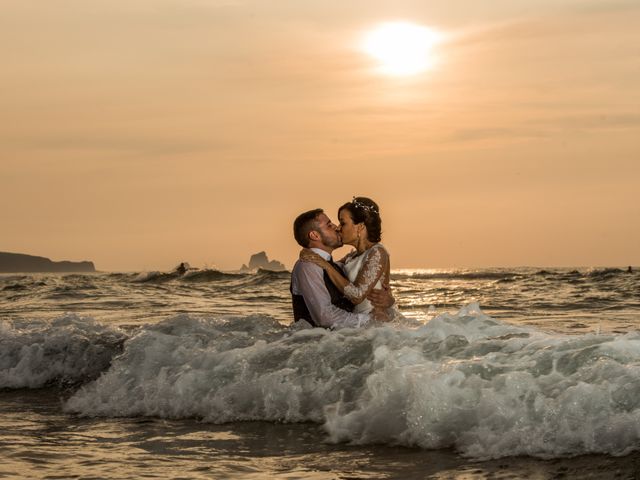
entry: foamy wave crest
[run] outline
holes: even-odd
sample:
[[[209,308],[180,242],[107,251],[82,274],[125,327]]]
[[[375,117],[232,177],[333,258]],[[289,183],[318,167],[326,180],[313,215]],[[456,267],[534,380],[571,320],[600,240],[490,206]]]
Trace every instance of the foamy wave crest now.
[[[484,315],[476,305],[470,305],[454,315],[444,314],[416,330],[389,326],[364,330],[348,329],[332,332],[321,329],[290,331],[268,317],[225,319],[198,319],[187,316],[175,317],[143,331],[125,343],[125,351],[98,380],[81,388],[66,404],[67,410],[85,415],[124,416],[195,417],[216,423],[247,420],[323,423],[332,441],[358,444],[377,443],[438,448],[452,447],[474,458],[495,458],[509,455],[562,456],[593,452],[623,454],[640,446],[640,335],[596,336],[550,336],[534,329],[511,326]]]
[[[0,388],[38,388],[53,384],[72,384],[94,379],[103,371],[108,368],[114,355],[120,352],[126,335],[119,330],[101,324],[89,318],[72,315],[66,315],[51,321],[0,322]]]
[[[184,314],[145,329],[126,343],[124,353],[116,359],[110,369],[95,382],[82,388],[67,403],[68,410],[88,415],[124,416],[197,417],[219,423],[240,420],[322,421],[323,390],[338,390],[327,378],[343,367],[334,364],[324,367],[316,362],[323,352],[327,362],[342,363],[344,368],[351,369],[358,360],[343,362],[334,350],[338,345],[334,342],[322,340],[333,335],[322,329],[310,329],[293,333],[270,317],[258,316],[239,318],[199,319]],[[334,393],[333,397],[336,401],[340,396]]]
[[[232,280],[243,277],[243,274],[239,274],[233,273],[222,272],[218,270],[210,269],[205,269],[203,270],[199,270],[189,271],[184,274],[181,279],[183,280],[195,282],[203,282],[223,280]]]
[[[164,282],[172,280],[181,276],[176,272],[170,272],[170,273],[155,271],[149,272],[142,272],[136,275],[135,276],[132,281],[137,283],[156,282]]]
[[[347,441],[355,444],[386,443],[434,448],[453,447],[467,456],[484,459],[516,455],[555,457],[589,453],[625,454],[640,447],[640,337],[637,333],[620,336],[551,336],[536,331],[506,326],[502,334],[483,337],[481,333],[493,320],[467,309],[455,317],[439,318],[435,322],[450,322],[472,333],[444,337],[440,345],[427,341],[395,348],[383,344],[376,349],[373,371],[355,405],[338,403],[327,408],[325,425],[333,442]],[[500,329],[495,326],[488,329],[497,333]]]

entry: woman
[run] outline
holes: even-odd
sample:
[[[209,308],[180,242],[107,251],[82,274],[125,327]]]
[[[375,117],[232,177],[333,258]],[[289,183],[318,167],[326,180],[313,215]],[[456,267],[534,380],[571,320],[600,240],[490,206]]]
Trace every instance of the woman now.
[[[386,309],[374,307],[367,299],[368,294],[375,288],[381,288],[383,284],[389,284],[390,267],[389,254],[380,242],[381,236],[381,221],[378,205],[371,199],[364,197],[354,197],[352,201],[345,204],[338,211],[340,230],[343,244],[352,245],[356,249],[341,260],[348,278],[344,278],[326,261],[310,250],[303,250],[300,256],[302,260],[312,262],[323,268],[327,273],[330,279],[338,288],[355,306],[354,312],[371,312],[373,318],[377,321],[388,321],[392,319]]]

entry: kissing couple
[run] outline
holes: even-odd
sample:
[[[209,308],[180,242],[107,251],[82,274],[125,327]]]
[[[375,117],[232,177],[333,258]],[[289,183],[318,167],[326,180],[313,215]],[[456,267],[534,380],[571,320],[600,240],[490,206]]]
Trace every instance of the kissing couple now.
[[[302,213],[295,220],[293,226],[294,236],[298,244],[303,247],[299,259],[293,267],[290,288],[295,323],[304,320],[314,327],[333,328],[360,327],[393,320],[396,314],[394,306],[395,301],[389,288],[390,268],[389,254],[381,242],[381,219],[378,205],[371,199],[364,197],[354,197],[352,201],[341,206],[338,211],[339,226],[335,225],[321,208]],[[336,263],[332,258],[332,251],[344,244],[356,247],[353,251]]]

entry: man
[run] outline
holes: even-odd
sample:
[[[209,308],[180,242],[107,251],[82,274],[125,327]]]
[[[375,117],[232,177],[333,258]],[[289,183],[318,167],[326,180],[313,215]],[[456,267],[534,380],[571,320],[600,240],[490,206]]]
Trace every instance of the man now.
[[[354,306],[338,289],[330,280],[325,271],[319,266],[309,262],[297,261],[293,268],[290,288],[294,315],[294,321],[305,320],[313,326],[326,328],[361,327],[369,323],[371,316],[367,313],[353,313]],[[344,274],[339,264],[334,263],[331,257],[333,250],[343,246],[338,227],[334,225],[322,209],[316,209],[300,214],[294,222],[294,236],[298,244],[315,252],[331,263],[339,271]],[[374,305],[389,308],[395,301],[388,290],[381,289],[372,291],[368,298]]]

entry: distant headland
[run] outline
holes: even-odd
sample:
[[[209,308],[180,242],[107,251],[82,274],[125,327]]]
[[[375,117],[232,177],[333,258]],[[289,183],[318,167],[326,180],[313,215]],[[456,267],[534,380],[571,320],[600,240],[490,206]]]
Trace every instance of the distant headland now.
[[[53,261],[45,257],[35,256],[24,254],[4,252],[0,252],[0,273],[35,273],[44,272],[48,273],[57,272],[95,272],[95,267],[92,261],[88,261],[75,262],[69,261]]]
[[[269,260],[267,256],[266,252],[263,251],[258,253],[251,255],[248,266],[243,264],[240,270],[243,271],[247,271],[256,269],[260,268],[261,269],[275,271],[285,271],[286,267],[280,262],[276,260]]]

